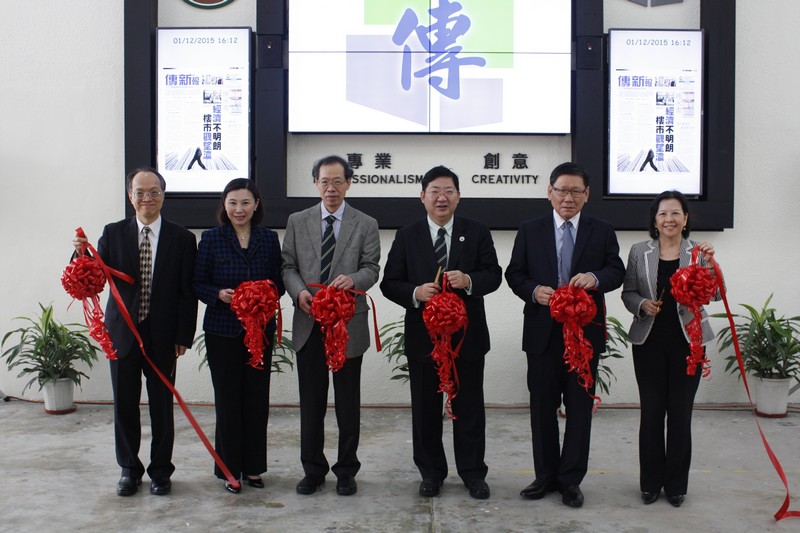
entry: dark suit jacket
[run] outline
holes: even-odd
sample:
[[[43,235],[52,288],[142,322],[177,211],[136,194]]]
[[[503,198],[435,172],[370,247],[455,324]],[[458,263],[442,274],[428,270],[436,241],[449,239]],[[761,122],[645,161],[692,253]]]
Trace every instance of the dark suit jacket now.
[[[434,349],[422,317],[424,302],[417,308],[413,307],[413,296],[415,287],[434,280],[438,269],[427,219],[425,218],[398,230],[388,257],[380,287],[386,297],[406,309],[405,320],[405,345],[407,357],[423,359]],[[493,241],[488,227],[477,221],[455,216],[448,260],[448,270],[460,270],[472,278],[472,294],[468,295],[463,289],[453,291],[465,301],[469,321],[464,342],[461,349],[460,358],[482,357],[490,350],[489,333],[486,320],[483,296],[497,290],[502,280],[502,270],[498,263]],[[453,338],[454,344],[460,341],[461,333]]]
[[[524,302],[523,351],[531,353],[542,353],[546,347],[554,321],[550,315],[550,308],[536,303],[533,299],[533,291],[538,285],[558,288],[558,275],[554,220],[552,212],[545,216],[525,222],[520,226],[514,244],[510,263],[505,274],[509,286]],[[571,273],[593,273],[599,281],[598,290],[590,292],[597,306],[597,313],[594,319],[583,331],[597,353],[605,351],[605,308],[604,293],[612,291],[622,285],[625,269],[619,254],[619,247],[614,229],[610,224],[582,213],[580,218],[573,256]]]
[[[196,251],[196,240],[194,234],[182,227],[162,218],[162,223],[153,271],[150,311],[150,324],[155,353],[147,355],[162,357],[170,356],[174,358],[174,345],[191,346],[196,328],[197,312],[197,301],[192,290],[192,284]],[[107,265],[130,275],[136,282],[132,285],[117,278],[115,282],[127,310],[135,324],[139,301],[140,280],[138,242],[138,229],[135,216],[107,225],[98,243],[98,252]],[[109,297],[106,309],[106,325],[119,357],[126,357],[136,342],[113,297]]]

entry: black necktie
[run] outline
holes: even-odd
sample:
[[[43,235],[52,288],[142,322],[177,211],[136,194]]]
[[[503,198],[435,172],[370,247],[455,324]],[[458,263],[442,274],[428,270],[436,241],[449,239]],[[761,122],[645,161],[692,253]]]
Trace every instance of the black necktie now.
[[[447,249],[445,241],[446,230],[444,227],[440,227],[438,231],[437,237],[434,246],[434,250],[437,263],[441,268],[442,270],[446,270],[447,260],[448,260]]]
[[[144,237],[139,248],[140,270],[140,302],[138,312],[138,318],[139,322],[143,321],[149,314],[149,310],[151,290],[152,264],[152,254],[151,245],[149,239],[150,227],[144,226],[143,231]]]
[[[335,247],[335,240],[333,223],[335,218],[332,214],[325,218],[327,224],[322,238],[321,257],[321,267],[320,282],[324,284],[327,282],[330,275],[331,265]]]

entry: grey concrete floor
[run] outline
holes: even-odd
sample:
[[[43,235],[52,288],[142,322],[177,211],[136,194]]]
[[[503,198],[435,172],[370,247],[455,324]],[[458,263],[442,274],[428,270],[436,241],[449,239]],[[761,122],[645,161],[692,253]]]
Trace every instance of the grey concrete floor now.
[[[147,478],[138,494],[124,499],[114,494],[119,472],[114,460],[112,410],[108,405],[79,405],[76,413],[60,416],[46,415],[41,404],[13,401],[0,404],[0,531],[27,532],[98,531],[431,532],[695,532],[745,532],[800,531],[800,519],[790,518],[776,524],[772,517],[783,501],[784,490],[764,451],[750,412],[696,409],[694,421],[694,452],[688,498],[679,510],[670,506],[664,498],[647,507],[640,502],[637,453],[638,409],[601,408],[594,419],[590,471],[582,485],[587,503],[580,509],[565,508],[556,492],[540,501],[522,500],[517,493],[534,478],[527,409],[489,409],[487,415],[487,458],[491,499],[483,501],[472,500],[454,472],[449,424],[444,437],[452,471],[438,498],[423,498],[418,495],[419,476],[412,462],[410,410],[402,408],[363,408],[358,493],[348,498],[335,495],[335,478],[330,475],[321,492],[311,496],[298,496],[293,487],[303,474],[299,461],[299,414],[296,408],[272,408],[269,426],[269,469],[264,490],[245,487],[240,495],[229,494],[212,474],[211,458],[178,408],[172,494],[164,497],[149,495]],[[785,469],[791,486],[800,495],[800,454],[797,411],[784,419],[760,420],[768,438]],[[213,435],[214,415],[212,406],[191,406],[192,411],[208,435]],[[329,411],[326,454],[335,458],[335,416]],[[144,442],[149,446],[146,407],[143,411]],[[800,501],[794,501],[791,508],[800,510]]]

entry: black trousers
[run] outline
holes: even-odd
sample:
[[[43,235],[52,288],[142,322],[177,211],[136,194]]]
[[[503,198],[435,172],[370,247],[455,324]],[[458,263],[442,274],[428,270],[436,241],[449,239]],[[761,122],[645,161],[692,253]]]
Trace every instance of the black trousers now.
[[[692,448],[691,439],[691,422],[693,405],[701,374],[699,367],[693,377],[686,374],[686,357],[689,353],[689,345],[681,334],[666,339],[650,338],[641,346],[633,346],[634,369],[639,390],[641,410],[639,435],[640,487],[644,492],[658,493],[663,488],[667,496],[684,495],[687,491]],[[666,440],[665,435],[665,417],[666,421]]]
[[[563,330],[560,324],[554,324],[545,350],[541,353],[527,353],[528,368],[527,381],[530,397],[531,425],[533,454],[536,477],[563,487],[580,484],[587,473],[590,444],[593,401],[588,392],[578,382],[576,373],[570,372],[564,362]],[[565,407],[566,419],[563,445],[559,446],[559,428],[557,411],[562,402]],[[593,377],[597,377],[598,354],[594,353],[590,366]],[[590,391],[594,395],[595,384]]]
[[[215,450],[236,479],[249,475],[259,475],[267,470],[267,430],[269,407],[270,372],[274,340],[274,336],[264,345],[264,369],[257,369],[247,364],[251,356],[244,343],[244,333],[236,337],[225,337],[206,332],[205,336],[208,362],[215,394],[216,429],[215,438]],[[224,479],[224,475],[215,463],[214,472],[217,477]]]
[[[423,479],[442,481],[448,476],[447,461],[442,441],[443,431],[443,405],[444,393],[439,392],[440,381],[433,360],[429,358],[408,357],[411,393],[413,440],[413,459]],[[452,421],[455,460],[458,474],[465,482],[476,479],[484,480],[489,469],[484,461],[485,451],[485,413],[483,384],[485,359],[481,356],[470,359],[457,358],[455,367],[458,374],[458,392],[452,403],[453,412],[457,418]]]
[[[142,383],[141,376],[145,375],[152,432],[150,460],[147,472],[151,479],[169,478],[176,469],[171,461],[174,441],[173,397],[170,391],[143,357],[139,346],[135,345],[133,349],[123,357],[110,361],[110,369],[114,400],[115,445],[117,461],[122,470],[122,475],[140,479],[146,471],[138,456],[141,438],[140,404]],[[174,352],[157,354],[154,349],[147,317],[138,327],[146,353],[163,374],[174,384],[175,379],[176,359]]]
[[[360,433],[360,388],[362,356],[347,360],[341,369],[333,374],[333,379],[336,417],[339,431],[337,462],[330,468],[324,453],[324,422],[327,409],[329,382],[329,372],[326,361],[322,335],[318,324],[315,324],[307,343],[297,352],[297,366],[299,386],[301,426],[301,460],[305,474],[322,477],[330,470],[338,477],[349,475],[355,476],[361,467],[357,455]]]

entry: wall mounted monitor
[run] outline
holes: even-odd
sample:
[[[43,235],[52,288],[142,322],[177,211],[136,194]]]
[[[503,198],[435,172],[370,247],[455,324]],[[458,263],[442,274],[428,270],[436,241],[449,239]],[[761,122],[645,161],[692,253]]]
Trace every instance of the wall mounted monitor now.
[[[703,141],[703,30],[626,30],[610,29],[609,34],[609,158],[608,195],[650,195],[673,189],[695,196],[703,195],[702,163]]]
[[[288,112],[289,132],[454,133],[514,133],[566,134],[570,132],[572,2],[561,0],[345,0],[322,2],[317,0],[292,0],[290,6],[288,50],[289,82]]]
[[[157,69],[155,78],[157,98],[157,130],[156,145],[157,167],[167,180],[169,192],[220,192],[231,178],[250,177],[250,66],[251,28],[158,28],[157,33]]]

